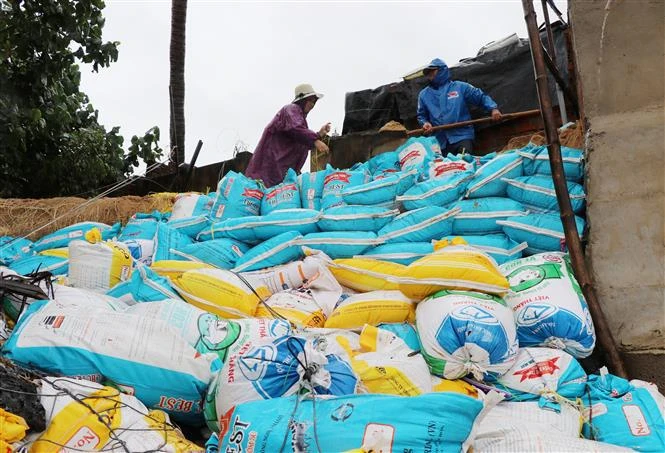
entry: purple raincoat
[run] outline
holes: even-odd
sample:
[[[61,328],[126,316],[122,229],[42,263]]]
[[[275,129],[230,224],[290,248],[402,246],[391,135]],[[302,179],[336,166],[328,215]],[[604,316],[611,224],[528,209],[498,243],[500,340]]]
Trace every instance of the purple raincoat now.
[[[312,149],[318,137],[317,133],[309,129],[304,111],[298,104],[292,103],[281,108],[270,123],[266,127],[250,161],[245,173],[250,178],[263,180],[266,187],[271,187],[282,182],[289,167],[299,172],[307,157],[308,151]]]

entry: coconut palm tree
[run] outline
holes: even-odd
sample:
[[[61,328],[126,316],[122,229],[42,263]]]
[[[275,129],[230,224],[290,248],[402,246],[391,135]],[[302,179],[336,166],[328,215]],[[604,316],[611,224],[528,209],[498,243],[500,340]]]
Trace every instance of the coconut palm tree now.
[[[184,112],[185,90],[185,55],[187,0],[172,0],[171,21],[170,64],[170,80],[169,84],[170,98],[170,139],[171,157],[178,164],[183,163],[185,158],[185,119]]]

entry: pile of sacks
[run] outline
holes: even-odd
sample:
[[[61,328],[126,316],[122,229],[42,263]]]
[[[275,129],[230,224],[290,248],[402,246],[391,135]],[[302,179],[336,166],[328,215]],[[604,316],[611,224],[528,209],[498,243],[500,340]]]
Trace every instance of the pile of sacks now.
[[[40,397],[47,416],[45,432],[30,432],[18,413],[6,415],[19,434],[5,441],[11,447],[53,452],[68,448],[90,451],[196,451],[204,448],[187,440],[177,425],[209,431],[208,451],[388,451],[425,450],[524,451],[528,450],[577,451],[665,450],[664,400],[655,387],[640,381],[627,381],[604,372],[588,376],[577,360],[592,354],[596,337],[588,308],[570,267],[544,148],[530,147],[489,157],[441,156],[433,140],[422,137],[347,170],[331,169],[305,175],[288,174],[281,185],[268,189],[240,174],[227,174],[213,194],[180,194],[171,213],[139,213],[124,226],[78,223],[33,242],[3,238],[1,281],[23,282],[26,275],[47,294],[40,301],[9,292],[3,296],[2,356],[42,373]],[[564,161],[574,208],[582,215],[584,206],[582,152],[564,148]]]

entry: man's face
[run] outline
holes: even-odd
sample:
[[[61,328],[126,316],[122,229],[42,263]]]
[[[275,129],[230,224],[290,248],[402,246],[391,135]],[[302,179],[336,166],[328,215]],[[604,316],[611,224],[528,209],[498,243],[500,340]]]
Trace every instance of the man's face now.
[[[426,77],[430,82],[433,81],[436,76],[436,75],[438,72],[438,68],[434,69],[429,69],[425,71],[425,75]]]

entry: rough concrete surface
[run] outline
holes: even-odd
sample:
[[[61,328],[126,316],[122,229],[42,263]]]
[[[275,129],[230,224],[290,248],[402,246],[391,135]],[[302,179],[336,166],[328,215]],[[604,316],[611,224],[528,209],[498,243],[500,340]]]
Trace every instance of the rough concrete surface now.
[[[653,381],[665,388],[665,122],[664,108],[665,0],[599,0],[569,2],[570,13],[577,67],[588,128],[587,151],[587,215],[590,227],[587,255],[600,301],[616,340],[622,350],[631,376]]]
[[[577,54],[577,67],[582,79],[585,111],[588,117],[638,109],[644,106],[662,102],[664,95],[664,40],[665,2],[661,0],[584,0],[580,1],[569,1],[569,8],[573,30],[575,50]]]

